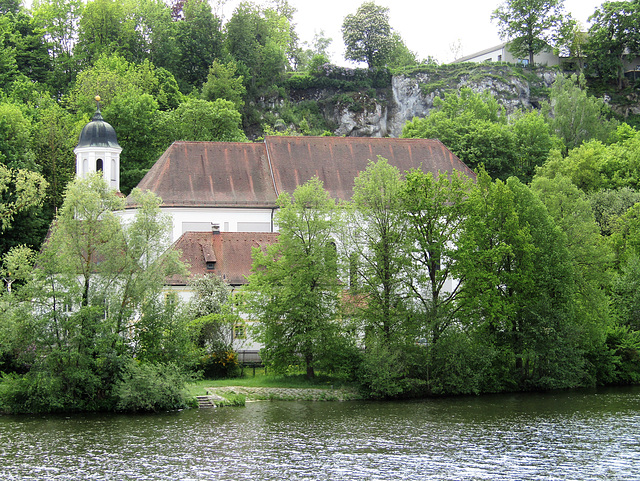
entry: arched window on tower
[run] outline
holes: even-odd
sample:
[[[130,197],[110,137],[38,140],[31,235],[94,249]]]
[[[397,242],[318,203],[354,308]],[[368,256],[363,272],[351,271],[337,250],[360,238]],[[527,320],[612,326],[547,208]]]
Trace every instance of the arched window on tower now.
[[[88,169],[88,159],[85,158],[83,159],[82,170],[80,174],[81,177],[85,177],[87,175]]]
[[[116,182],[116,163],[115,159],[112,159],[111,162],[111,180],[112,182]]]
[[[96,161],[96,171],[98,172],[102,172],[103,170],[103,160],[99,158]]]

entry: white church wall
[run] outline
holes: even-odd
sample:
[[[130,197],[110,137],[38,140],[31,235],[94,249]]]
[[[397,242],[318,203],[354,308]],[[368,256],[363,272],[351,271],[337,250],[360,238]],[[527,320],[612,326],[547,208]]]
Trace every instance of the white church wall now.
[[[210,232],[213,224],[218,224],[220,232],[276,232],[272,219],[273,209],[256,209],[194,208],[172,208],[162,207],[162,212],[171,216],[173,224],[170,241],[175,242],[184,232]],[[125,221],[129,221],[134,217],[136,209],[127,209],[120,214]]]
[[[200,208],[162,208],[163,212],[170,214],[173,219],[172,241],[176,240],[185,232],[189,231],[200,232],[211,231],[211,224],[218,224],[221,232],[273,232],[272,215],[272,209],[239,209],[211,208],[202,207]]]

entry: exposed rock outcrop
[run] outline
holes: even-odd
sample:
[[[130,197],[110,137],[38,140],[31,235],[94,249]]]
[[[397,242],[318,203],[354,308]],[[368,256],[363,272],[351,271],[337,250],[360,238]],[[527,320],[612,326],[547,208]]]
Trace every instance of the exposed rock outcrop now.
[[[333,108],[324,109],[328,120],[338,126],[334,131],[335,135],[344,136],[389,137],[399,137],[406,122],[416,117],[426,117],[434,107],[434,99],[443,95],[445,91],[456,90],[465,86],[477,92],[489,91],[505,108],[508,115],[519,109],[538,108],[557,75],[557,71],[541,69],[527,75],[507,66],[491,66],[479,65],[466,70],[453,72],[446,70],[393,76],[391,89],[377,89],[374,96],[371,91],[345,94],[338,100],[334,102],[329,101],[331,96],[340,97],[335,91],[329,92],[318,90],[297,92],[299,98],[322,100]],[[295,101],[295,93],[291,99]]]

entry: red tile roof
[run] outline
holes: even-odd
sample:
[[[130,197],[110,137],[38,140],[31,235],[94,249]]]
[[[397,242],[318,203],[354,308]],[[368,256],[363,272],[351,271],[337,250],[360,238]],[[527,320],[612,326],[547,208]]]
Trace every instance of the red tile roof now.
[[[138,185],[140,189],[153,191],[162,198],[164,206],[214,206],[218,207],[239,206],[257,207],[274,206],[276,198],[270,171],[265,156],[264,144],[220,142],[174,142],[158,160]]]
[[[252,261],[251,255],[253,247],[265,247],[276,242],[278,233],[234,232],[185,232],[176,242],[173,247],[182,251],[181,260],[190,266],[189,270],[190,276],[198,276],[212,273],[224,278],[230,285],[240,285],[246,283],[246,276],[250,273]],[[168,280],[167,285],[187,285],[187,279],[177,276]],[[214,269],[208,269],[206,263],[213,263]]]
[[[284,191],[292,193],[296,187],[317,176],[334,199],[348,200],[352,197],[354,180],[361,171],[365,170],[370,161],[376,161],[379,155],[402,172],[420,168],[427,172],[450,171],[456,169],[470,176],[476,175],[438,140],[423,139],[370,138],[356,137],[268,137],[265,143],[272,166],[276,185],[279,193]]]
[[[261,207],[273,208],[278,194],[284,191],[290,192],[314,176],[318,176],[334,198],[347,200],[351,197],[354,178],[380,155],[403,172],[416,168],[431,172],[459,170],[474,178],[474,173],[438,140],[428,139],[367,138],[357,137],[290,137],[270,136],[262,143],[195,142],[176,142],[171,145],[137,186],[152,191],[162,198],[164,206]],[[129,207],[134,205],[129,198]]]

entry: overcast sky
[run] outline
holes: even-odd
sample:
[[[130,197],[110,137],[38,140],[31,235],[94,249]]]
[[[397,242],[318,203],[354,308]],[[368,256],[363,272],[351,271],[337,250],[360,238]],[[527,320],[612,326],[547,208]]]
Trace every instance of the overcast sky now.
[[[498,45],[501,41],[497,34],[497,24],[491,21],[491,13],[503,2],[496,0],[375,0],[376,4],[388,7],[391,27],[402,36],[407,46],[422,59],[431,56],[443,64],[453,60],[452,45],[459,43],[462,49],[458,57],[468,55],[480,50]],[[364,0],[289,0],[289,4],[297,9],[294,19],[297,31],[302,41],[311,42],[315,33],[324,30],[325,36],[334,39],[331,48],[333,62],[341,65],[345,65],[341,29],[343,20],[346,15],[355,13]],[[588,28],[587,19],[602,2],[602,0],[565,0],[565,10]],[[229,19],[240,0],[227,0],[223,8],[224,19]],[[267,0],[259,1],[253,3],[267,4]]]

